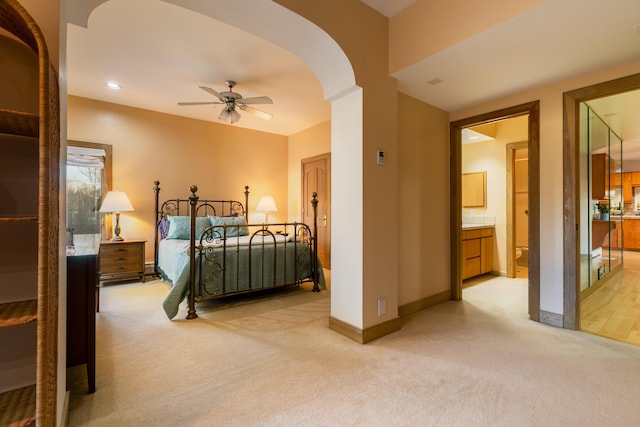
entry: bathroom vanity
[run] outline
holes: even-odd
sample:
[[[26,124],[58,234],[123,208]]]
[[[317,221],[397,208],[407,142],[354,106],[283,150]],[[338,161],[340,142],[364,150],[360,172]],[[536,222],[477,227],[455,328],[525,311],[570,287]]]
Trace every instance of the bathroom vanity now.
[[[492,271],[493,267],[494,226],[480,225],[463,225],[461,235],[462,244],[461,253],[461,270],[463,280]]]

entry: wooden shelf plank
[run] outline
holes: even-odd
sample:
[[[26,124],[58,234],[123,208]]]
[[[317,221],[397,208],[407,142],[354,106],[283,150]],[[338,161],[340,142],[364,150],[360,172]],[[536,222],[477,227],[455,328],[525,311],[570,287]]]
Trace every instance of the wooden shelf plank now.
[[[0,327],[8,327],[22,325],[35,321],[37,318],[37,300],[32,300],[13,302],[0,304]]]
[[[22,112],[4,109],[0,109],[0,133],[19,135],[31,137],[38,137],[39,131],[39,120],[36,115]]]
[[[33,222],[38,220],[38,216],[20,216],[10,217],[6,216],[4,217],[0,217],[0,222]]]
[[[19,426],[28,426],[35,425],[36,403],[36,386],[34,384],[0,394],[0,425],[16,427]]]

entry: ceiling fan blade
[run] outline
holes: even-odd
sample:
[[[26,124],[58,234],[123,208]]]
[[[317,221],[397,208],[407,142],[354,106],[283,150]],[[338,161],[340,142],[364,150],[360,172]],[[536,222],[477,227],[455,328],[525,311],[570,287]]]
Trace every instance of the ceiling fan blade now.
[[[205,86],[199,86],[201,89],[220,99],[220,101],[225,102],[226,100],[222,95],[213,89],[210,88]]]
[[[206,105],[219,104],[223,104],[220,102],[178,102],[177,104],[181,106],[198,105]]]
[[[259,97],[243,98],[239,101],[243,104],[273,104],[273,102],[269,97],[265,96],[261,96]]]
[[[253,107],[248,106],[243,104],[238,107],[242,110],[255,115],[261,118],[266,120],[270,120],[273,116],[272,114],[262,111]]]

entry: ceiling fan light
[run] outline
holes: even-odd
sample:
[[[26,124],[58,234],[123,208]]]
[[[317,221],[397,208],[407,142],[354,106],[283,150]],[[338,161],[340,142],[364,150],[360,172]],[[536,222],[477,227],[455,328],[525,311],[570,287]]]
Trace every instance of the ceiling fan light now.
[[[218,117],[219,120],[227,121],[229,119],[230,115],[229,111],[227,109],[223,109]]]
[[[241,117],[239,113],[234,110],[236,109],[230,108],[224,108],[218,117],[218,119],[224,121],[228,121],[232,124],[240,120]]]
[[[241,117],[240,114],[233,109],[233,110],[230,111],[230,123],[232,124],[235,122],[239,121]]]

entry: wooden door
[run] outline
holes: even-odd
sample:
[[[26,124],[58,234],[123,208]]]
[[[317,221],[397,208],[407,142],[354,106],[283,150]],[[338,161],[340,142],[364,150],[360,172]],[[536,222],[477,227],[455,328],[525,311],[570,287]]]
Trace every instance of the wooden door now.
[[[302,221],[313,228],[313,209],[311,203],[313,191],[317,193],[318,204],[317,208],[318,242],[318,253],[319,259],[324,268],[330,268],[330,226],[331,222],[330,217],[330,153],[329,153],[302,160],[302,198],[301,202],[302,214]]]

